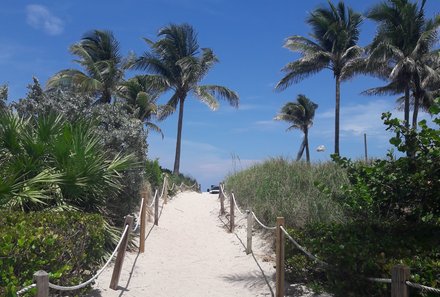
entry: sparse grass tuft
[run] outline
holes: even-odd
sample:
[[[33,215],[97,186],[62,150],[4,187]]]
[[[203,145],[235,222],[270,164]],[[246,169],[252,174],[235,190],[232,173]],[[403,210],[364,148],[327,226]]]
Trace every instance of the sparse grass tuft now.
[[[228,176],[225,181],[225,185],[228,192],[233,191],[238,202],[244,209],[252,209],[260,220],[269,225],[274,225],[277,216],[284,216],[288,226],[300,228],[309,223],[343,222],[345,218],[342,208],[335,198],[342,194],[341,186],[349,184],[345,171],[335,164],[330,162],[313,164],[309,165],[304,162],[297,162],[279,157],[255,165],[247,169]]]

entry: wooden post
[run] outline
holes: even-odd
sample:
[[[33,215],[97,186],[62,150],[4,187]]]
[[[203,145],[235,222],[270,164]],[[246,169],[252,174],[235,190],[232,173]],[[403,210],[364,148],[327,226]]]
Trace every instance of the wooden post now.
[[[284,297],[284,271],[285,273],[284,264],[284,248],[285,244],[284,239],[285,237],[283,232],[280,227],[283,226],[284,228],[284,217],[277,217],[276,238],[276,293],[276,297]]]
[[[36,297],[49,297],[49,277],[47,272],[42,270],[35,272],[33,276],[36,283],[37,293]]]
[[[219,191],[220,207],[220,215],[224,215],[225,213],[224,202],[224,198],[226,197],[224,197],[222,189],[223,189],[223,183],[220,183],[219,185],[220,191]]]
[[[139,243],[140,241],[139,247],[139,251],[140,253],[144,253],[145,249],[145,245],[146,227],[146,219],[147,205],[148,195],[146,191],[144,191],[142,196],[143,200],[142,207],[141,205],[142,208],[140,216],[140,234]]]
[[[233,197],[233,191],[230,198],[230,232],[232,233],[234,231],[235,219],[235,215],[234,213],[235,211]]]
[[[410,278],[410,271],[409,267],[402,265],[397,265],[392,268],[391,296],[392,297],[409,297],[409,292],[408,287],[406,284],[406,280],[407,282]]]
[[[154,208],[154,225],[158,226],[159,214],[159,195],[156,195],[155,199]]]
[[[127,246],[130,232],[132,230],[133,218],[133,217],[129,215],[125,217],[124,228],[128,225],[128,231],[125,235],[118,250],[117,255],[115,262],[111,280],[110,285],[109,287],[114,290],[116,290],[118,286],[120,275],[121,272]]]
[[[247,241],[246,254],[248,254],[252,253],[252,238],[253,220],[253,216],[251,211],[250,210],[246,210],[247,216]]]
[[[168,182],[166,176],[164,179],[164,188],[163,186],[164,192],[164,204],[167,204],[168,200]]]

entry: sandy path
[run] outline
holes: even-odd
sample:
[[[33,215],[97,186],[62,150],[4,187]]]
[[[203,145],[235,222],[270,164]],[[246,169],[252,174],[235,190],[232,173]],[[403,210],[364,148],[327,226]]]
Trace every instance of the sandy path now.
[[[162,296],[166,297],[179,296],[238,296],[242,297],[251,296],[273,296],[273,292],[266,282],[273,288],[274,270],[272,261],[266,261],[273,256],[265,241],[254,238],[254,254],[246,255],[242,241],[246,241],[245,229],[244,225],[246,221],[239,213],[236,219],[238,226],[235,234],[228,233],[225,227],[226,220],[221,221],[218,216],[219,210],[218,195],[203,193],[187,192],[180,194],[165,206],[159,221],[159,226],[152,228],[146,240],[146,250],[145,254],[130,253],[126,256],[119,284],[119,289],[115,291],[108,288],[112,271],[112,267],[106,270],[98,279],[91,296],[127,296]],[[147,231],[151,229],[151,223],[148,224]]]

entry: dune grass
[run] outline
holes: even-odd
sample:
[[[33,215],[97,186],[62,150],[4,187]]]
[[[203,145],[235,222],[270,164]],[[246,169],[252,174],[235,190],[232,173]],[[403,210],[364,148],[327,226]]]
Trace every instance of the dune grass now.
[[[230,175],[226,178],[225,187],[228,192],[233,191],[238,202],[244,209],[252,209],[260,220],[269,225],[274,225],[277,216],[284,216],[287,226],[300,228],[309,223],[318,223],[343,222],[345,218],[341,205],[337,201],[337,197],[342,194],[341,186],[349,184],[345,171],[332,162],[318,163],[310,165],[304,162],[297,162],[281,158],[273,158],[242,171]]]

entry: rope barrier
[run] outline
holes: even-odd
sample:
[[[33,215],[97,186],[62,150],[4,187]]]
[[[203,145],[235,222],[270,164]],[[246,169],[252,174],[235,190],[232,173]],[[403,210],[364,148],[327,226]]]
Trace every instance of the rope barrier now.
[[[142,198],[141,202],[141,206],[139,212],[139,214],[136,220],[136,224],[134,228],[133,227],[133,232],[135,232],[138,228],[140,224],[140,220],[139,218],[141,217],[141,213],[143,208],[144,200],[144,198]]]
[[[236,208],[242,216],[243,215],[245,214],[239,209],[239,208],[236,201],[234,193],[232,193],[232,199]]]
[[[283,226],[280,226],[280,228],[284,233],[296,247],[300,250],[310,258],[315,261],[323,265],[327,266],[328,264],[325,262],[321,260],[320,260],[315,256],[309,252],[292,238],[289,233],[285,230]]]
[[[128,231],[128,225],[126,225],[123,233],[122,234],[120,239],[115,249],[110,257],[102,268],[97,272],[95,276],[94,276],[88,280],[80,284],[73,286],[60,286],[49,282],[49,287],[56,290],[64,291],[68,291],[80,289],[86,286],[92,282],[101,274],[111,261],[114,256],[119,248],[123,240],[123,239]]]
[[[411,281],[406,281],[406,285],[420,290],[429,292],[433,293],[440,294],[440,289],[430,287],[415,283],[409,282]]]
[[[257,217],[253,211],[252,210],[252,214],[254,218],[259,224],[262,227],[268,230],[275,230],[276,228],[276,226],[272,227],[267,226],[262,223]]]
[[[32,284],[16,292],[17,295],[20,295],[27,292],[28,291],[33,288],[36,287],[36,284]]]
[[[158,191],[156,188],[155,192],[154,197],[151,204],[149,205],[149,209],[150,208],[154,205],[155,201]]]
[[[381,283],[387,283],[391,284],[392,280],[391,279],[383,278],[367,278],[369,281]]]

